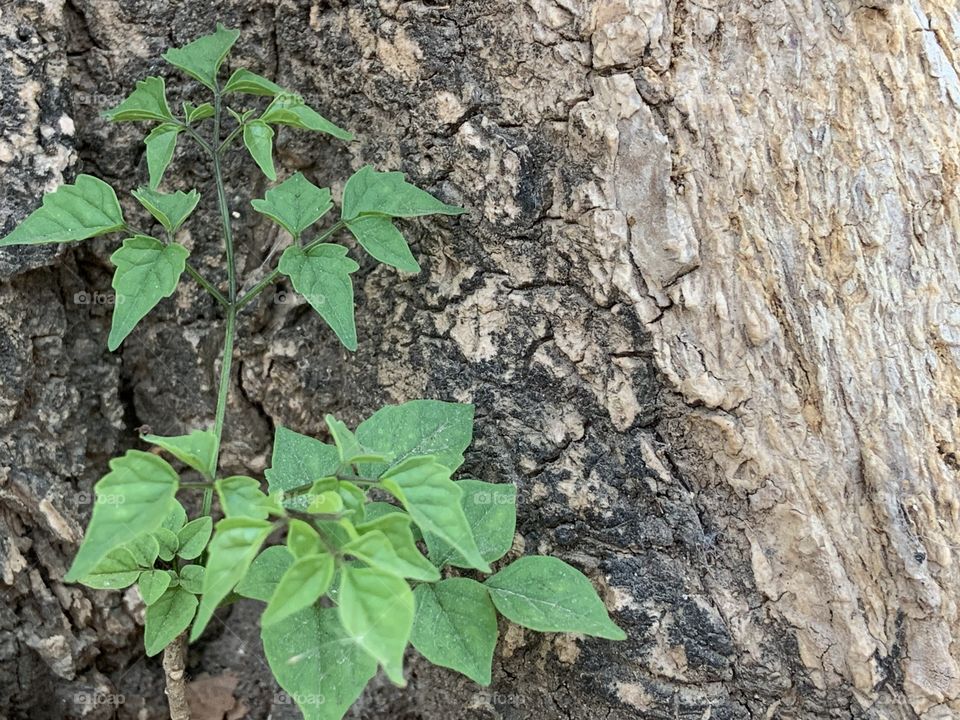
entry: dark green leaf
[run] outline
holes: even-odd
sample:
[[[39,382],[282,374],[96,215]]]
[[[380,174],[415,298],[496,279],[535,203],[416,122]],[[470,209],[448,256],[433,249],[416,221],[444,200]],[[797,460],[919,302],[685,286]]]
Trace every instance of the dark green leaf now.
[[[185,590],[194,594],[198,595],[202,593],[205,570],[203,566],[195,564],[184,566],[180,571],[179,576],[180,586]]]
[[[330,191],[326,188],[319,188],[304,177],[301,172],[297,172],[277,186],[267,191],[264,199],[254,199],[251,204],[258,212],[267,216],[283,227],[296,238],[304,230],[322,217],[332,206]]]
[[[516,524],[516,487],[511,484],[492,484],[470,479],[455,482],[463,491],[461,503],[481,555],[488,562],[493,562],[504,556],[512,547]],[[467,568],[472,567],[457,551],[438,538],[426,533],[425,538],[432,561],[439,567],[449,564],[458,567]]]
[[[217,523],[216,531],[209,546],[203,594],[191,634],[191,642],[200,636],[219,604],[242,578],[259,551],[260,547],[272,529],[272,524],[264,520],[236,517],[224,519]]]
[[[256,479],[244,476],[233,476],[226,478],[218,479],[215,485],[222,509],[227,517],[234,517],[238,516],[261,519],[266,519],[268,515],[268,498],[260,489],[260,483]]]
[[[489,566],[480,553],[472,534],[471,529],[460,503],[462,491],[450,478],[450,470],[434,461],[432,457],[410,459],[391,469],[381,477],[381,486],[397,498],[424,533],[436,535],[457,550],[473,568],[490,573]]]
[[[507,618],[518,624],[540,632],[566,632],[587,634],[613,640],[626,639],[625,633],[611,621],[605,607],[588,579],[573,567],[556,558],[544,556],[528,556],[519,559],[486,580],[485,584],[497,609]]]
[[[160,526],[174,533],[179,531],[187,521],[187,517],[186,512],[180,503],[175,500],[171,505],[168,512]],[[157,439],[169,440],[172,438],[157,438],[157,436],[141,436],[145,441],[149,437]],[[147,441],[156,444],[160,444],[153,441]]]
[[[56,243],[82,240],[124,229],[125,223],[119,203],[113,190],[108,184],[92,176],[80,174],[74,184],[64,184],[51,193],[44,195],[42,205],[21,222],[10,234],[0,240],[0,246]]]
[[[349,274],[360,268],[356,263],[346,256],[347,248],[333,244],[320,244],[305,252],[302,247],[295,245],[289,246],[282,255],[279,264],[279,271],[289,277],[294,287],[321,316],[334,331],[345,347],[353,351],[358,346],[354,318],[354,296],[352,282]]]
[[[357,646],[342,627],[336,609],[313,606],[293,615],[278,623],[262,628],[262,639],[267,660],[279,684],[297,703],[305,720],[340,720],[359,696],[376,671],[377,663]]]
[[[434,456],[437,462],[453,471],[463,463],[463,453],[472,441],[474,408],[472,404],[461,404],[430,400],[417,400],[398,405],[389,405],[382,408],[358,426],[356,433],[358,441],[366,447],[385,453],[392,453],[394,466],[410,458],[420,456]],[[363,468],[364,473],[376,476],[386,470],[386,465],[379,464]]]
[[[147,608],[145,616],[145,626],[144,639],[147,657],[158,654],[189,626],[197,608],[197,599],[193,594],[178,586],[167,590],[158,600]]]
[[[119,589],[127,587],[136,582],[141,570],[136,560],[128,548],[122,547],[113,550],[96,565],[91,572],[79,579],[79,583],[95,589]]]
[[[288,569],[279,582],[261,618],[261,623],[263,627],[275,624],[299,611],[312,605],[329,589],[334,573],[334,558],[326,553],[301,556]]]
[[[159,543],[155,536],[151,533],[140,535],[122,547],[131,553],[140,567],[152,568],[160,552]]]
[[[158,529],[169,511],[179,484],[179,478],[171,466],[161,458],[151,454],[131,449],[123,457],[110,460],[110,472],[95,485],[97,498],[85,537],[70,569],[64,579],[69,583],[90,573],[110,551],[129,542],[141,534]]]
[[[267,548],[254,560],[247,573],[236,587],[235,592],[241,596],[264,601],[269,601],[286,570],[294,563],[294,558],[285,546],[273,546]]]
[[[416,614],[411,639],[413,645],[429,662],[458,671],[484,686],[490,685],[492,660],[498,636],[496,613],[486,588],[470,578],[450,578],[431,585],[422,583],[415,589]]]
[[[277,96],[260,117],[263,122],[274,124],[288,125],[297,128],[327,133],[337,138],[348,142],[353,140],[353,135],[337,126],[306,105],[299,96],[288,93],[282,93]]]
[[[158,554],[161,559],[167,562],[172,561],[179,547],[178,535],[166,528],[162,527],[152,532],[153,537],[157,542],[159,547]]]
[[[215,33],[197,39],[180,48],[173,48],[162,54],[165,60],[180,69],[212,90],[216,87],[217,74],[224,59],[239,36],[239,31],[228,29],[218,23]]]
[[[108,340],[108,348],[115,351],[141,319],[145,316],[163,299],[172,295],[185,268],[188,251],[176,242],[164,245],[154,238],[138,235],[124,240],[122,246],[110,256],[111,262],[117,267],[112,284],[116,294],[111,330]]]
[[[406,581],[392,574],[373,568],[356,568],[346,565],[341,568],[341,580],[338,603],[339,617],[344,628],[359,646],[382,665],[389,678],[397,685],[404,686],[403,667],[403,655],[412,629],[414,614],[414,602],[413,595]]]
[[[159,436],[150,434],[141,436],[144,441],[162,448],[182,462],[206,476],[210,476],[214,473],[212,467],[217,444],[215,435],[210,430],[194,430],[190,434],[181,436]]]
[[[270,126],[260,120],[255,120],[244,125],[243,132],[244,143],[251,156],[262,171],[272,182],[276,180],[276,173],[272,155],[274,131]]]
[[[172,160],[181,128],[176,125],[164,124],[156,127],[145,137],[146,154],[149,177],[149,187],[154,189],[158,187],[168,166]]]
[[[347,222],[347,226],[362,247],[373,257],[381,262],[392,266],[402,271],[415,273],[420,272],[420,266],[414,257],[404,237],[388,217],[377,215],[363,215]]]
[[[273,96],[285,92],[283,88],[266,78],[244,68],[239,68],[233,73],[224,87],[223,94],[238,92],[261,96]]]
[[[149,606],[158,601],[163,594],[168,588],[171,582],[171,576],[166,570],[148,570],[141,573],[138,582],[138,589],[145,605]]]
[[[111,121],[135,121],[140,120],[165,122],[174,120],[166,100],[164,79],[160,77],[148,77],[136,83],[136,89],[118,106],[104,113],[104,117]]]
[[[212,533],[212,517],[204,516],[187,523],[178,533],[178,548],[177,553],[182,559],[191,560],[200,556],[206,547]]]
[[[171,194],[162,193],[147,187],[141,187],[132,192],[133,196],[159,221],[164,228],[172,234],[176,233],[186,219],[196,207],[200,198],[199,193],[195,190],[185,193],[179,190]]]
[[[393,217],[413,217],[434,214],[459,215],[465,212],[463,208],[443,203],[428,193],[405,181],[403,174],[399,172],[378,172],[371,166],[364,166],[350,177],[345,185],[342,206],[342,218],[348,221],[364,214],[375,214]]]

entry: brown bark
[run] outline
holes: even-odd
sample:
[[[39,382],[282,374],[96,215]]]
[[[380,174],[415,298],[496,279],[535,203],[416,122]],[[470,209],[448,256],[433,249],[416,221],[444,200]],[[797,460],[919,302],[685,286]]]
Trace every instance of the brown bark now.
[[[217,18],[244,31],[234,62],[278,79],[360,138],[347,148],[292,131],[278,137],[277,162],[334,187],[364,162],[399,170],[444,199],[472,209],[461,219],[406,224],[425,272],[413,279],[365,261],[357,280],[360,351],[348,356],[300,300],[279,295],[244,312],[225,460],[238,471],[258,474],[268,462],[273,424],[320,435],[325,411],[355,422],[384,402],[426,397],[474,401],[478,408],[477,441],[465,469],[481,479],[517,482],[522,510],[515,552],[552,552],[587,570],[631,638],[623,644],[529,634],[505,626],[492,689],[482,690],[415,660],[406,690],[378,684],[360,701],[356,718],[948,718],[960,712],[957,599],[960,290],[957,195],[960,16],[945,0],[776,0],[772,2],[617,0],[508,0],[225,3],[219,13],[206,5],[77,0],[71,5],[20,3],[1,10],[3,231],[35,205],[39,194],[83,168],[128,189],[146,177],[138,129],[108,125],[98,116],[145,74],[164,72],[172,95],[185,85],[155,59],[164,48],[209,31]],[[134,427],[172,434],[210,422],[220,321],[218,309],[188,285],[150,317],[116,356],[104,351],[110,308],[82,298],[110,289],[109,241],[0,253],[0,570],[6,595],[0,611],[0,691],[11,717],[109,717],[162,712],[161,668],[141,659],[137,599],[59,583],[89,508],[81,502],[109,458],[135,443]],[[253,607],[239,604],[221,631],[189,650],[198,670],[236,673],[252,718],[289,711],[263,674]],[[278,238],[245,204],[264,182],[239,153],[229,170],[244,275],[253,277]],[[187,239],[195,262],[222,279],[210,177],[186,147],[174,160],[180,188],[201,190],[203,214]],[[124,695],[120,708],[78,704],[77,693],[94,687]]]
[[[170,720],[190,720],[191,716],[186,690],[186,666],[187,642],[185,634],[181,634],[169,645],[163,651],[163,666],[165,682],[165,691],[169,708],[169,714]]]

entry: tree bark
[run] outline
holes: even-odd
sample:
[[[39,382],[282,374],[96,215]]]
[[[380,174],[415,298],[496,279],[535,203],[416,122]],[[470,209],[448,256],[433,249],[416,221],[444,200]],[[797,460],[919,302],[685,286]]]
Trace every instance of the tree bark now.
[[[244,31],[231,62],[276,78],[359,138],[348,147],[286,129],[277,137],[277,162],[335,190],[363,163],[404,171],[417,184],[471,211],[460,219],[405,222],[424,271],[407,277],[364,259],[356,276],[360,350],[348,355],[302,301],[281,291],[242,314],[224,460],[239,472],[263,472],[275,423],[321,436],[325,411],[355,423],[383,403],[423,397],[471,401],[478,407],[477,439],[464,469],[479,479],[517,483],[521,514],[514,554],[549,551],[587,571],[630,638],[622,643],[528,633],[503,624],[492,688],[482,689],[412,657],[407,689],[377,681],[352,713],[357,718],[949,718],[960,713],[958,523],[960,320],[958,228],[960,9],[944,0],[775,0],[764,2],[658,0],[234,1],[221,4],[73,0],[3,6],[0,28],[2,231],[36,206],[40,193],[85,170],[128,190],[146,178],[139,127],[109,125],[99,116],[146,74],[164,73],[170,94],[198,91],[161,63],[159,52],[211,30],[216,19]],[[80,246],[0,250],[0,612],[0,690],[8,717],[163,717],[162,667],[141,657],[142,608],[134,594],[98,593],[60,582],[89,510],[90,489],[110,457],[135,444],[139,424],[169,435],[211,422],[221,321],[217,307],[186,283],[111,356],[107,351],[110,240]],[[193,671],[236,674],[251,718],[292,712],[262,665],[254,608],[242,603],[189,654]],[[247,204],[266,184],[240,152],[227,169],[244,276],[254,281],[280,238]],[[192,149],[182,147],[168,186],[202,191],[201,213],[186,240],[196,263],[223,280],[211,178]]]

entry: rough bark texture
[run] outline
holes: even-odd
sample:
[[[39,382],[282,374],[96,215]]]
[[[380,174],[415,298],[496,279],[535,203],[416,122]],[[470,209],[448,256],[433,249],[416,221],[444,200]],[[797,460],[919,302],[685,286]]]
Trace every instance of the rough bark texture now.
[[[403,691],[378,680],[353,712],[355,718],[608,718],[950,718],[960,713],[957,453],[960,430],[960,276],[957,259],[960,11],[946,0],[526,0],[169,3],[149,0],[6,3],[0,10],[0,230],[7,231],[50,189],[84,169],[129,190],[146,176],[138,129],[107,125],[99,115],[145,74],[163,72],[171,89],[197,91],[159,61],[160,50],[209,31],[217,18],[244,31],[233,62],[277,78],[360,136],[347,148],[287,130],[278,137],[278,160],[335,189],[362,162],[402,171],[444,199],[472,208],[464,218],[407,224],[425,272],[408,278],[364,260],[358,277],[360,351],[347,356],[312,311],[292,294],[266,298],[242,316],[225,457],[228,466],[258,474],[268,462],[273,424],[320,435],[324,411],[355,422],[381,404],[420,396],[474,401],[479,433],[465,469],[481,479],[517,483],[522,513],[514,552],[551,551],[588,571],[631,638],[622,644],[530,634],[505,625],[491,689],[483,689],[414,659]],[[92,592],[60,581],[89,511],[90,489],[110,457],[135,444],[139,424],[168,435],[210,422],[221,324],[217,308],[187,283],[112,355],[106,352],[111,241],[80,246],[0,251],[0,694],[8,717],[163,718],[162,667],[141,652],[142,609],[136,595]],[[189,653],[189,673],[234,674],[250,717],[296,717],[262,667],[254,608],[241,603]],[[264,181],[239,152],[228,170],[245,275],[252,278],[281,239],[245,202]],[[222,278],[211,181],[197,154],[184,143],[175,162],[176,187],[201,189],[202,213],[186,240],[197,263]]]

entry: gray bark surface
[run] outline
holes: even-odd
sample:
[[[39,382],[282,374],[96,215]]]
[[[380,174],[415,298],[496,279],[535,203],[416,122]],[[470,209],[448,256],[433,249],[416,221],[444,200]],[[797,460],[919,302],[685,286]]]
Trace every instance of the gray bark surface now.
[[[277,163],[335,189],[362,163],[397,169],[444,200],[471,208],[465,217],[405,223],[424,272],[406,277],[363,258],[356,279],[360,350],[348,355],[306,303],[281,287],[242,313],[224,455],[228,469],[258,475],[268,464],[275,425],[321,436],[327,411],[353,424],[384,403],[426,397],[477,403],[477,436],[464,470],[481,480],[517,483],[521,513],[514,553],[550,552],[585,570],[630,638],[623,643],[531,633],[503,624],[492,686],[486,690],[411,656],[408,687],[398,690],[379,678],[351,714],[356,718],[570,719],[950,718],[960,714],[958,440],[960,434],[960,275],[957,259],[960,78],[960,7],[944,0],[668,0],[506,0],[169,3],[152,0],[53,0],[0,6],[0,231],[4,234],[38,204],[42,192],[87,171],[127,192],[147,178],[140,129],[101,118],[145,74],[164,74],[170,96],[198,90],[161,61],[160,51],[211,31],[216,20],[244,31],[230,62],[275,78],[359,138],[347,146],[286,129],[277,137]],[[136,444],[139,425],[170,435],[211,423],[222,329],[218,307],[189,282],[148,317],[115,355],[107,351],[112,240],[0,252],[0,717],[162,718],[165,711],[160,661],[142,657],[142,605],[135,593],[96,592],[60,582],[90,510],[91,489],[111,457]],[[239,677],[236,694],[253,718],[297,716],[262,664],[255,606],[239,603],[190,650],[187,672]],[[265,181],[239,149],[227,169],[243,277],[255,281],[283,238],[247,204],[266,189]],[[204,199],[184,241],[202,271],[223,281],[212,179],[196,150],[181,142],[167,187],[200,190]],[[123,195],[127,215],[142,213]]]

